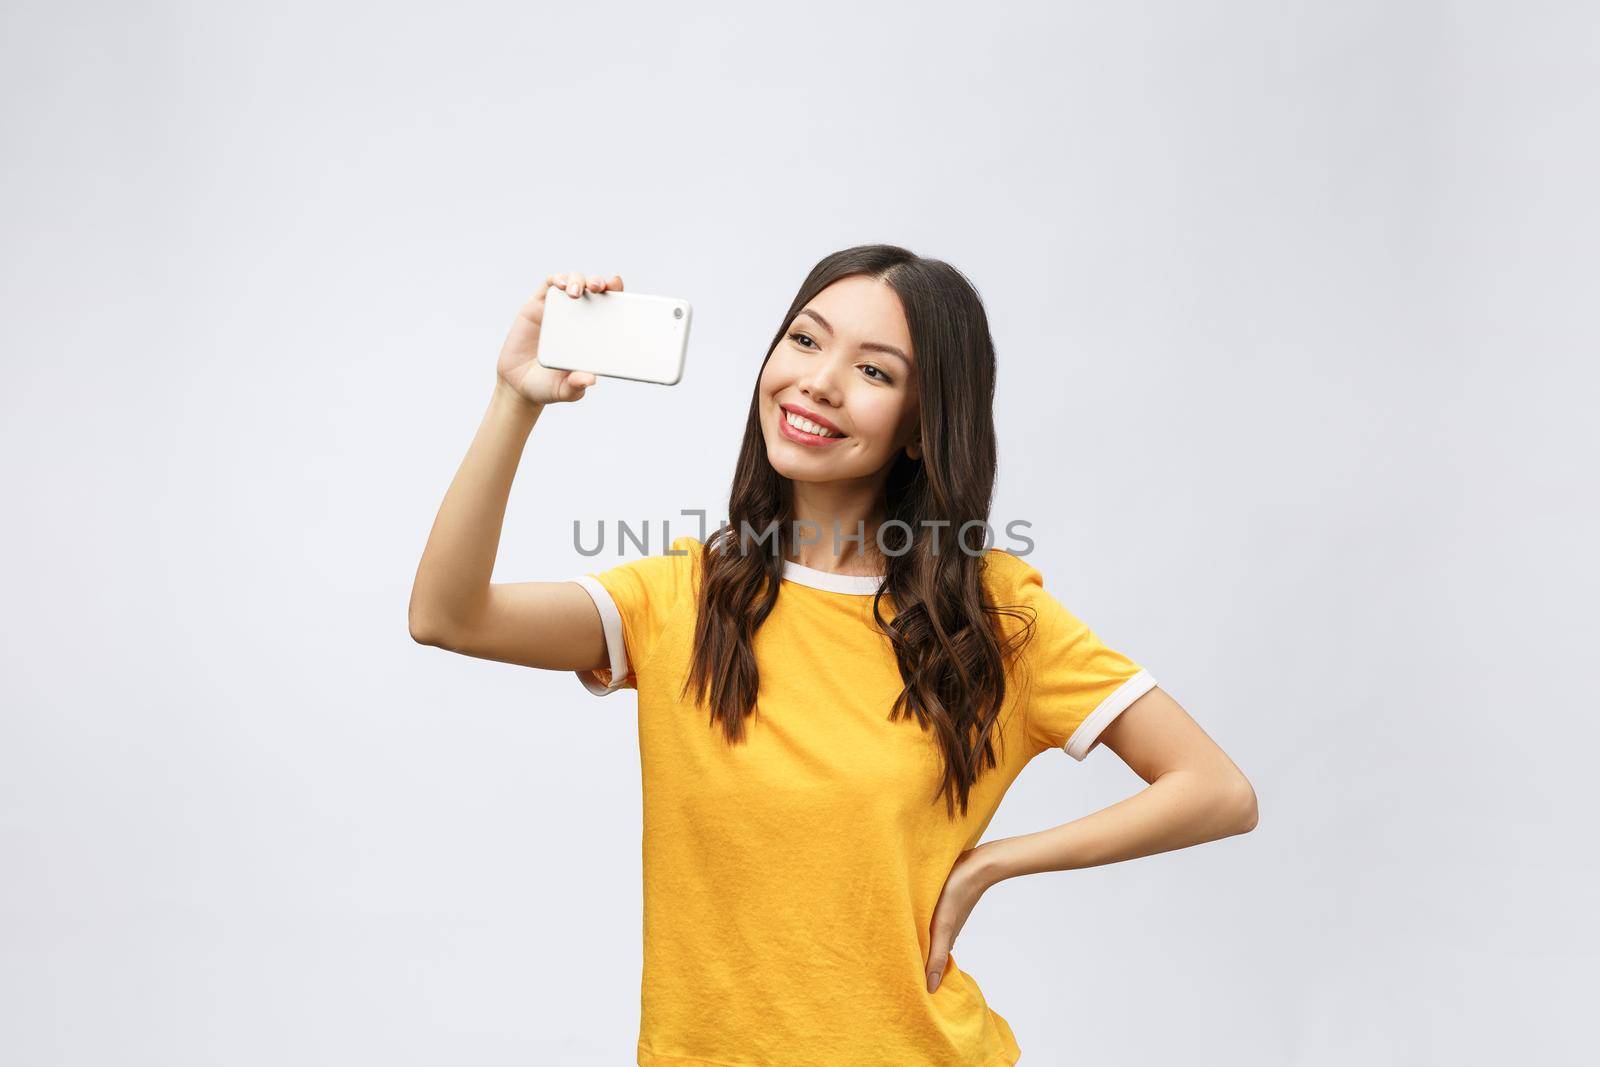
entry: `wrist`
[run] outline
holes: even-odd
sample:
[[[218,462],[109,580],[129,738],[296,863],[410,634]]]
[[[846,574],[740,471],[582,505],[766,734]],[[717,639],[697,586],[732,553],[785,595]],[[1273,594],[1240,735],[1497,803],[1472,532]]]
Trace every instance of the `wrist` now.
[[[973,858],[976,870],[985,890],[1015,875],[1017,871],[1012,861],[1010,849],[1011,839],[998,839],[980,843],[974,850]]]
[[[507,383],[504,379],[497,376],[491,399],[491,408],[498,408],[508,413],[527,419],[536,418],[544,406],[530,400]]]

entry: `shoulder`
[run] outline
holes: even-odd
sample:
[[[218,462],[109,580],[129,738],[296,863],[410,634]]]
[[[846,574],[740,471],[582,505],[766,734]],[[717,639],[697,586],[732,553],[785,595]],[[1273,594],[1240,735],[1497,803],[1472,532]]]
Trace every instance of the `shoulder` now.
[[[667,553],[675,562],[675,568],[686,575],[695,573],[702,564],[705,547],[701,540],[691,535],[683,535],[674,539],[668,547]]]
[[[663,554],[674,558],[687,560],[691,557],[698,554],[702,547],[701,541],[691,535],[683,535],[673,539]]]
[[[690,581],[701,565],[704,547],[699,539],[691,535],[682,535],[673,539],[660,554],[654,557],[658,571],[664,579],[668,579],[680,589]]]
[[[1064,607],[1052,592],[1046,590],[1044,577],[1040,570],[1023,557],[998,549],[989,549],[986,555],[984,570],[984,588],[989,607],[997,615],[997,622],[1003,634],[1031,633],[1040,627],[1053,628],[1062,623],[1066,614]]]
[[[664,607],[678,600],[691,588],[700,563],[702,544],[697,538],[686,535],[675,538],[671,543],[652,554],[588,572],[618,600],[646,601],[658,607]]]
[[[690,594],[698,584],[698,578],[704,563],[705,546],[701,540],[691,535],[683,535],[674,539],[667,548],[665,555],[669,562],[674,595],[680,597]]]
[[[989,548],[985,554],[983,573],[986,586],[997,601],[1007,603],[1030,597],[1033,591],[1043,587],[1043,577],[1038,569],[1021,557],[997,548]]]

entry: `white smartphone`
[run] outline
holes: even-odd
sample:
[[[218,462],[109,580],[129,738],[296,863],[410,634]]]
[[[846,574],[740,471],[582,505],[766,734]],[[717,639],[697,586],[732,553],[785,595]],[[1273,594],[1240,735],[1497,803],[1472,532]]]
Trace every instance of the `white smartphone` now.
[[[668,385],[677,385],[683,374],[692,313],[688,300],[616,290],[583,293],[576,299],[554,284],[547,291],[536,357],[542,366],[553,369],[586,371],[596,375]]]

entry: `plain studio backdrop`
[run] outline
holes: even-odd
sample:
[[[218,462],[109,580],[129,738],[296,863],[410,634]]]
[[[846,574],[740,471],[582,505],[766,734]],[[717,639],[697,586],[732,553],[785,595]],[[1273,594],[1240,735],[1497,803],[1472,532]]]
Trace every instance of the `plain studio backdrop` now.
[[[573,522],[700,533],[684,509],[721,516],[754,377],[789,300],[815,260],[848,244],[889,241],[957,265],[983,294],[999,351],[997,524],[1026,519],[1049,590],[1155,676],[1241,765],[1261,800],[1255,833],[1148,859],[1004,881],[981,900],[953,950],[1037,1065],[1579,1062],[1596,960],[1592,666],[1596,641],[1596,280],[1600,18],[1579,4],[1261,3],[1196,5],[699,5],[7,4],[3,18],[4,673],[0,727],[0,1058],[17,1065],[631,1064],[641,968],[640,803],[634,693],[594,698],[571,676],[458,657],[411,642],[408,591],[434,515],[488,403],[497,349],[518,306],[552,271],[620,272],[630,290],[688,298],[696,312],[684,380],[674,388],[603,379],[579,405],[548,408],[533,432],[509,502],[496,579],[560,580],[637,556],[579,554]],[[1122,799],[1143,784],[1103,747],[1082,763],[1047,750],[1017,780],[986,837],[1046,829]]]

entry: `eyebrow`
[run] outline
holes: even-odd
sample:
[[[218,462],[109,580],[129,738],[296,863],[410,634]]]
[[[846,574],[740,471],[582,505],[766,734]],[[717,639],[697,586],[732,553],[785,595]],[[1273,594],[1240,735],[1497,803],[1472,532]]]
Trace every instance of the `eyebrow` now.
[[[880,352],[895,356],[911,367],[912,361],[899,347],[877,342],[862,342],[859,347],[863,350]],[[835,332],[825,318],[815,311],[809,308],[804,308],[797,314],[810,316],[831,335]]]

